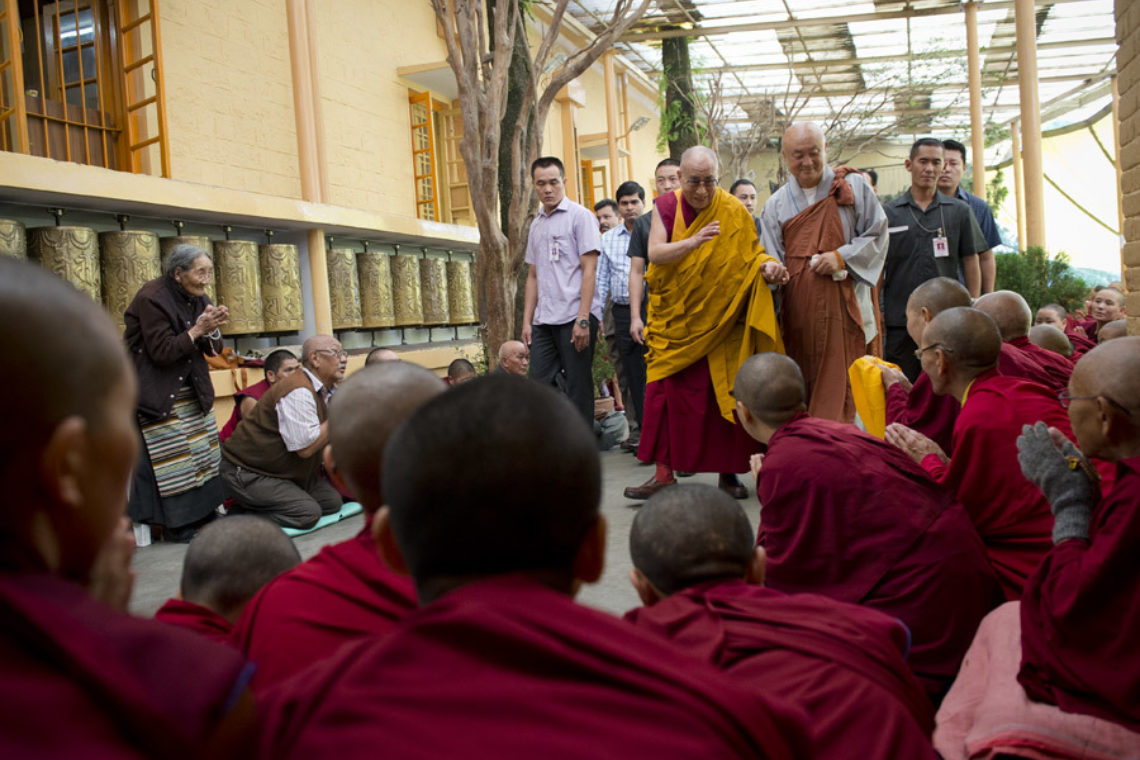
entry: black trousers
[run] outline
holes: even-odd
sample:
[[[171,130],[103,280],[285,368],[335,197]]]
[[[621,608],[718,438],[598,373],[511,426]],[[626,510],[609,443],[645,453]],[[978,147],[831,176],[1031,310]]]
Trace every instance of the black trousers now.
[[[916,381],[921,371],[921,364],[914,352],[919,348],[910,337],[905,327],[895,327],[887,326],[884,347],[884,357],[887,361],[898,365],[905,375],[912,383]]]
[[[622,361],[622,369],[629,391],[627,406],[631,405],[637,422],[640,427],[643,415],[646,378],[645,346],[634,341],[630,334],[631,311],[629,304],[614,304],[612,308],[615,325],[615,335],[618,351]]]
[[[594,398],[595,392],[592,374],[593,357],[598,329],[598,320],[590,315],[590,343],[580,352],[572,344],[573,322],[557,325],[533,325],[530,352],[529,377],[540,382],[554,385],[564,392],[582,415],[585,422],[592,427],[594,418]]]

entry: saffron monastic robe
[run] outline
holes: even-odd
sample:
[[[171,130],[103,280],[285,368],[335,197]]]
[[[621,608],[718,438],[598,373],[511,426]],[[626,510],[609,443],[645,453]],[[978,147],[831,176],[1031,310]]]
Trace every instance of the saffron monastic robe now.
[[[932,477],[952,491],[965,508],[985,545],[988,558],[996,571],[1009,600],[1019,598],[1026,579],[1051,547],[1052,512],[1040,490],[1023,476],[1017,460],[1016,440],[1025,425],[1042,421],[1073,438],[1068,416],[1052,391],[1040,384],[1002,375],[995,370],[990,370],[976,377],[968,389],[954,429],[950,463],[945,463],[935,454],[928,455],[921,464]]]
[[[882,355],[877,290],[888,248],[887,218],[874,194],[853,168],[825,167],[812,203],[793,177],[766,202],[762,216],[763,244],[787,264],[790,280],[783,289],[781,324],[787,353],[801,367],[807,388],[811,416],[845,422],[854,421],[855,409],[847,377],[848,367],[863,354]],[[847,278],[839,280],[812,272],[810,266],[813,255],[837,250]]]
[[[1022,636],[1022,660],[1018,679],[1031,698],[1058,705],[1063,711],[1089,714],[1119,723],[1134,732],[1140,731],[1140,610],[1136,600],[1140,592],[1140,457],[1119,461],[1113,490],[1093,511],[1089,540],[1069,539],[1053,546],[1026,584],[1021,606]]]
[[[196,757],[245,690],[252,669],[237,651],[168,625],[119,613],[91,599],[82,587],[48,574],[0,572],[0,753],[1,758]]]
[[[214,641],[229,644],[233,626],[227,619],[213,610],[201,605],[179,599],[169,599],[155,614],[153,619],[195,631]]]
[[[804,714],[738,688],[715,669],[620,620],[578,605],[567,597],[522,576],[499,576],[455,589],[409,616],[386,639],[371,638],[346,646],[335,656],[262,695],[266,724],[262,749],[265,757],[285,758],[332,757],[341,760],[376,757],[378,751],[387,757],[539,758],[557,760],[587,756],[619,758],[810,758]]]
[[[845,424],[813,419],[802,413],[783,425],[772,437],[758,479],[758,496],[762,506],[758,542],[768,554],[766,585],[788,593],[812,593],[870,607],[900,619],[910,630],[914,639],[908,662],[936,703],[951,683],[980,621],[1002,598],[979,538],[967,516],[946,490],[931,481],[924,471],[897,448]]]
[[[741,685],[805,709],[810,717],[816,758],[846,760],[854,755],[870,758],[935,758],[930,739],[934,719],[930,701],[905,663],[908,633],[899,621],[876,611],[810,594],[790,595],[737,580],[711,581],[679,592],[653,605],[632,610],[624,616],[639,627],[673,642],[686,652],[699,656],[737,678]]]
[[[645,413],[638,456],[642,461],[662,463],[679,470],[710,472],[746,472],[749,455],[759,449],[735,422],[735,403],[729,392],[740,364],[755,352],[783,350],[769,289],[760,271],[764,262],[776,260],[760,248],[753,219],[738,200],[719,188],[706,208],[698,212],[685,202],[680,190],[658,197],[655,202],[671,242],[689,238],[713,221],[720,222],[720,234],[675,263],[650,263],[646,277],[649,288],[648,321],[645,332],[647,373]]]
[[[400,619],[416,608],[417,602],[413,585],[408,577],[395,574],[381,561],[367,525],[355,538],[322,549],[316,556],[277,577],[263,588],[246,607],[234,631],[234,639],[259,667],[253,685],[257,691],[299,671],[316,661],[330,656],[346,642],[365,636],[384,635],[392,631]]]

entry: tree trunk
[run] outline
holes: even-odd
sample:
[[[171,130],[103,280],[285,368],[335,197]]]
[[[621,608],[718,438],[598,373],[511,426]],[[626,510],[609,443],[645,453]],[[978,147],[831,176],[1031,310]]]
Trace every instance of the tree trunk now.
[[[669,130],[668,143],[670,156],[678,159],[685,150],[698,144],[696,116],[693,100],[693,88],[691,67],[687,37],[674,37],[662,39],[662,65],[665,82],[665,113],[669,115]]]

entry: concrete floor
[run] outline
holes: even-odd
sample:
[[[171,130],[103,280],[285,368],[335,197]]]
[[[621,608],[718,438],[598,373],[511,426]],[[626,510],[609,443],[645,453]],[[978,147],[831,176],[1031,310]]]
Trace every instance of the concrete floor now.
[[[579,601],[597,608],[620,614],[640,603],[628,581],[628,573],[631,566],[628,551],[628,533],[639,502],[629,501],[622,496],[623,487],[643,483],[654,470],[648,466],[641,466],[633,456],[620,450],[601,453],[603,468],[603,495],[602,510],[608,522],[606,569],[599,582],[584,587],[579,596]],[[131,603],[131,612],[141,616],[150,616],[169,598],[177,593],[186,544],[155,543],[147,547],[137,549],[133,563],[137,576]],[[303,558],[311,557],[325,545],[338,542],[355,535],[363,525],[363,517],[357,516],[320,530],[294,539]],[[753,525],[758,524],[759,508],[751,475],[744,475],[740,477],[750,492],[750,498],[742,503]],[[716,484],[716,474],[700,474],[682,481]]]

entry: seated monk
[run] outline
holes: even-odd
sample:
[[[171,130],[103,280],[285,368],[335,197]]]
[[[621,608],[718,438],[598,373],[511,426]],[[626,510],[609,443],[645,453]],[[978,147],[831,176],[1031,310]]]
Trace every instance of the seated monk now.
[[[276,382],[289,376],[300,368],[300,363],[292,352],[287,349],[278,349],[273,351],[265,358],[263,369],[265,376],[263,380],[248,386],[235,393],[233,397],[234,408],[230,418],[220,432],[220,438],[223,442],[230,437],[239,422],[252,411],[257,402],[269,389]]]
[[[365,636],[388,634],[417,604],[410,579],[393,573],[380,559],[370,533],[371,518],[381,506],[381,453],[393,431],[421,405],[447,388],[432,372],[408,362],[385,362],[357,371],[341,384],[329,413],[329,444],[324,453],[326,468],[340,487],[356,496],[367,516],[363,529],[353,538],[324,548],[317,555],[269,583],[248,606],[236,626],[234,638],[258,667],[253,685],[258,691],[332,654],[345,643]]]
[[[929,737],[934,722],[930,701],[904,660],[910,637],[900,621],[877,611],[811,594],[788,595],[763,586],[764,549],[755,547],[748,519],[738,502],[710,485],[679,485],[656,494],[637,513],[630,534],[631,580],[645,606],[628,612],[625,619],[707,660],[739,680],[743,686],[803,708],[812,718],[813,758],[849,759],[854,747],[863,758],[935,758]]]
[[[1028,304],[1020,294],[1006,289],[983,295],[975,301],[974,307],[990,315],[997,325],[1003,342],[1020,350],[1038,367],[1038,373],[1034,379],[1057,393],[1066,389],[1073,367],[1072,362],[1034,344],[1028,339],[1032,320],[1032,312]]]
[[[1127,320],[1122,318],[1104,324],[1098,331],[1098,343],[1102,344],[1106,341],[1126,336],[1127,334]]]
[[[457,358],[449,364],[445,381],[450,386],[455,386],[474,379],[477,375],[474,365],[468,360],[464,358]]]
[[[940,396],[933,393],[928,376],[920,372],[913,385],[901,370],[883,368],[882,378],[886,391],[886,422],[903,424],[934,440],[945,449],[950,448],[953,428],[960,406],[952,396]],[[950,308],[970,305],[972,300],[966,288],[956,280],[938,276],[920,284],[908,298],[906,310],[908,336],[919,346],[923,345],[922,336],[927,324],[938,314]]]
[[[962,405],[953,432],[952,450],[949,457],[934,441],[898,423],[888,426],[885,437],[922,466],[934,480],[948,488],[964,506],[985,545],[987,556],[997,573],[1008,600],[1019,598],[1026,578],[1049,550],[1052,519],[1047,502],[1035,486],[1019,474],[1016,464],[1016,439],[1023,425],[1041,421],[1070,433],[1068,420],[1056,396],[1041,384],[999,374],[997,369],[1002,343],[996,324],[988,314],[972,308],[954,308],[941,313],[927,326],[919,352],[924,372],[930,376],[934,393],[957,397]]]
[[[1063,711],[1091,715],[1115,722],[1135,732],[1140,731],[1140,663],[1137,659],[1137,643],[1140,639],[1140,608],[1135,601],[1140,590],[1140,389],[1140,337],[1122,337],[1092,350],[1076,367],[1065,399],[1079,451],[1057,430],[1027,429],[1018,442],[1022,470],[1041,490],[1053,510],[1052,548],[1026,583],[1021,603],[1022,659],[1018,680],[1032,699],[1058,705]],[[1115,463],[1117,470],[1112,493],[1098,501],[1094,474],[1084,457],[1100,457]]]
[[[1059,304],[1051,303],[1039,308],[1034,318],[1037,325],[1049,324],[1062,331],[1071,342],[1075,355],[1070,357],[1075,362],[1079,356],[1095,347],[1097,342],[1088,337],[1075,319],[1069,315],[1065,308]]]
[[[1074,352],[1073,344],[1063,331],[1051,324],[1036,324],[1030,329],[1029,336],[1030,341],[1041,348],[1051,351],[1067,359],[1073,356]]]
[[[371,525],[386,563],[412,574],[422,607],[385,638],[366,638],[265,694],[262,705],[267,721],[262,750],[266,757],[372,758],[379,750],[391,757],[705,757],[810,757],[803,714],[742,690],[713,668],[620,620],[573,603],[577,588],[600,578],[605,552],[605,523],[599,512],[601,468],[593,437],[570,402],[551,387],[518,378],[493,375],[464,384],[424,404],[393,436],[385,450],[382,471],[400,476],[383,478],[383,506]]]
[[[253,706],[245,687],[251,669],[238,652],[190,632],[149,620],[134,618],[95,599],[85,585],[124,608],[129,600],[129,562],[133,547],[125,521],[127,489],[138,454],[139,439],[135,420],[136,380],[120,334],[104,310],[88,296],[40,267],[9,257],[0,257],[0,319],[5,383],[19,399],[8,405],[0,432],[0,476],[6,505],[0,516],[0,758],[250,757],[246,739],[253,735]],[[67,371],[59,371],[59,357],[67,357]]]
[[[947,690],[980,621],[1003,598],[980,541],[964,510],[917,465],[892,446],[849,425],[812,418],[805,413],[803,380],[795,364],[778,354],[761,354],[748,359],[736,377],[734,388],[738,416],[751,435],[768,446],[768,454],[753,464],[762,510],[758,541],[768,556],[767,586],[789,593],[812,593],[876,609],[905,622],[914,637],[908,662],[935,703]]]
[[[229,643],[233,625],[246,605],[264,585],[280,574],[296,566],[302,559],[290,538],[272,522],[253,516],[230,516],[207,525],[192,540],[185,555],[178,598],[168,600],[155,614],[155,619],[194,630],[214,640]]]
[[[1091,298],[1088,302],[1088,317],[1079,324],[1089,338],[1096,343],[1099,339],[1099,329],[1108,323],[1122,318],[1125,314],[1124,295],[1118,284],[1114,283],[1108,286],[1095,288]]]

